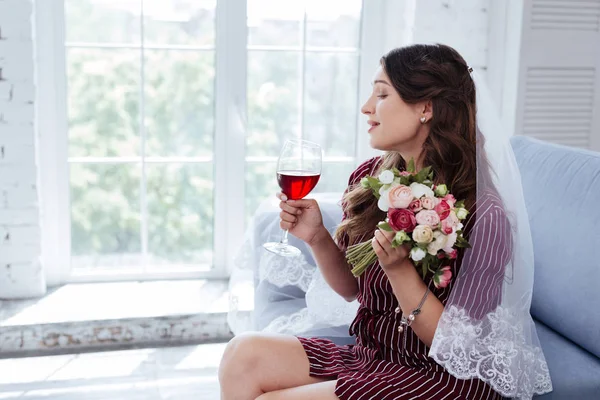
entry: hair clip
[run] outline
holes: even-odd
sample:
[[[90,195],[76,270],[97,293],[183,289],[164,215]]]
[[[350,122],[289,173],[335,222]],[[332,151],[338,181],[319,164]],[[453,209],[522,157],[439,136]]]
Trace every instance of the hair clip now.
[[[469,67],[468,68],[468,72],[471,73],[473,72],[473,68]]]

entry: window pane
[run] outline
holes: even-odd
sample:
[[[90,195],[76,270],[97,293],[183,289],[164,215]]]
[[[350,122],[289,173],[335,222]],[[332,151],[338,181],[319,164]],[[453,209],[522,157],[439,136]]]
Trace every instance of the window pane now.
[[[146,44],[204,45],[215,45],[215,16],[216,0],[180,0],[176,1],[154,0],[144,0],[144,39]]]
[[[140,70],[139,52],[132,50],[94,49],[70,49],[67,54],[68,80],[69,136],[69,156],[133,156],[139,154],[139,92]]]
[[[140,238],[140,166],[136,164],[109,165],[103,164],[70,164],[72,261],[74,267],[114,267],[139,266],[141,245]]]
[[[276,172],[276,162],[260,162],[258,163],[246,163],[246,184],[245,188],[246,192],[246,222],[249,221],[262,201],[269,197],[274,197],[276,193],[280,191],[277,181]]]
[[[362,0],[307,0],[306,15],[307,13],[307,46],[359,47],[360,37],[360,33]]]
[[[299,1],[265,0],[248,0],[247,6],[248,18],[248,45],[255,45],[300,46],[302,41],[301,30],[301,25],[304,13],[304,7],[303,2]]]
[[[178,263],[184,264],[203,263],[211,263],[213,244],[213,164],[147,164],[148,215],[149,265],[154,266]]]
[[[306,57],[306,71],[304,111],[304,138],[319,143],[323,147],[326,156],[353,156],[355,149],[356,127],[358,108],[358,54],[334,54],[308,53]]]
[[[140,43],[140,30],[141,0],[65,0],[66,38],[68,42],[127,43]]]
[[[289,52],[274,52],[252,51],[248,55],[248,123],[247,156],[259,156],[266,155],[271,156],[278,155],[281,145],[285,139],[299,136],[299,65],[302,57],[297,53]]]
[[[339,192],[341,199],[341,194],[346,189],[350,175],[355,169],[355,162],[343,162],[341,163],[327,162],[323,163],[322,174],[318,184],[313,191],[314,193],[335,192]]]
[[[150,156],[208,156],[212,155],[214,124],[214,51],[188,51],[146,50],[146,113],[146,154]]]

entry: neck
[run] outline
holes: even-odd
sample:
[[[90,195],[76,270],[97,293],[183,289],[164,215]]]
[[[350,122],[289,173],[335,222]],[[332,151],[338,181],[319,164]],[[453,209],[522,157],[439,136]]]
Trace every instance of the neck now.
[[[416,172],[423,168],[423,163],[422,165],[423,160],[421,160],[421,156],[420,152],[416,153],[406,152],[400,152],[401,157],[404,159],[406,167],[409,163],[412,157],[413,161],[414,159],[415,168]]]

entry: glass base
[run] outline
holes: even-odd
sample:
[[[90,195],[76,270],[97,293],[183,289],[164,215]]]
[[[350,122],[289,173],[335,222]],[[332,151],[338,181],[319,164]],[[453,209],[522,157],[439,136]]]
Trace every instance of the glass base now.
[[[301,251],[297,248],[288,244],[284,244],[279,242],[271,242],[263,244],[263,247],[267,250],[275,254],[286,257],[295,257],[300,255]]]

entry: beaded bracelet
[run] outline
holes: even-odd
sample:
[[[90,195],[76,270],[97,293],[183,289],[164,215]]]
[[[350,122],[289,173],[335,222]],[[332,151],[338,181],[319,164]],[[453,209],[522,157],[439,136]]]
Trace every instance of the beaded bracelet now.
[[[407,317],[403,315],[401,319],[400,324],[398,327],[398,332],[401,333],[403,332],[405,328],[411,325],[415,318],[415,316],[421,313],[421,309],[427,297],[429,292],[429,288],[427,287],[426,291],[422,299],[417,308],[412,311]],[[396,313],[400,313],[400,309],[398,306],[395,310]]]

